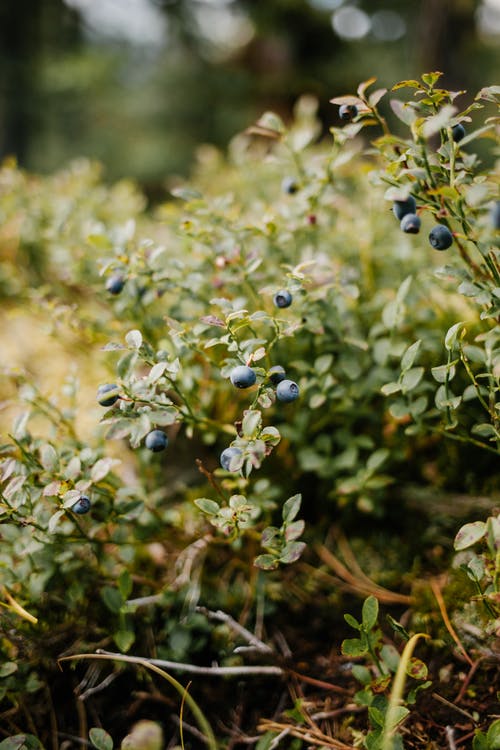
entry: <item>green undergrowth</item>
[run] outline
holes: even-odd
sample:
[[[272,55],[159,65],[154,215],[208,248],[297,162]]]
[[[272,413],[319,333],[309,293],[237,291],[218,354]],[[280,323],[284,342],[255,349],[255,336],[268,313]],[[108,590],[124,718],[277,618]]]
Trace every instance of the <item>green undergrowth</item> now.
[[[233,747],[240,742],[262,749],[311,747],[395,750],[473,742],[474,750],[499,747],[495,679],[500,587],[498,499],[500,424],[498,397],[500,376],[497,121],[498,87],[486,87],[475,96],[439,89],[439,73],[384,90],[367,80],[355,94],[334,98],[333,104],[355,107],[321,143],[316,100],[302,96],[290,124],[269,112],[231,143],[226,156],[203,146],[191,182],[173,187],[168,202],[149,208],[136,187],[126,181],[108,187],[95,164],[79,160],[51,178],[28,175],[9,162],[0,170],[0,286],[4,308],[0,523],[0,750],[27,747],[133,747],[136,722],[147,719],[156,747]],[[417,233],[404,232],[392,206],[409,207]],[[283,400],[273,367],[296,385],[292,398]],[[250,368],[250,387],[234,387],[230,376],[240,366]],[[478,138],[489,146],[490,160],[483,165],[473,151]],[[432,247],[436,226],[447,247]],[[281,290],[291,303],[279,306],[274,299]],[[398,119],[393,131],[386,122],[389,111]]]

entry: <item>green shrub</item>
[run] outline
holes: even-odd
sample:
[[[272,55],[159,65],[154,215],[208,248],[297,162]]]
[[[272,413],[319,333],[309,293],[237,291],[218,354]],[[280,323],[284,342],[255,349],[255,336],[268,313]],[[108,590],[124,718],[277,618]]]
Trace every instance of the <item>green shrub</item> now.
[[[21,693],[42,688],[59,653],[91,650],[111,640],[121,653],[136,648],[149,657],[148,637],[157,616],[144,603],[160,606],[163,622],[155,629],[155,649],[166,658],[187,659],[212,648],[231,662],[230,639],[214,647],[212,630],[194,609],[198,603],[272,617],[286,599],[285,566],[310,553],[337,519],[354,531],[366,518],[392,533],[394,520],[410,513],[405,502],[417,485],[430,500],[436,491],[492,493],[498,491],[499,285],[498,231],[491,219],[498,193],[493,171],[484,169],[469,146],[477,138],[494,138],[496,120],[484,116],[499,96],[497,87],[484,88],[465,110],[455,106],[459,94],[437,88],[438,73],[395,85],[414,94],[407,102],[391,99],[391,110],[406,128],[402,135],[393,134],[379,108],[388,92],[365,81],[355,96],[337,97],[333,103],[357,105],[353,121],[332,130],[333,144],[319,143],[315,101],[303,96],[289,127],[270,112],[232,143],[228,162],[210,148],[203,149],[193,183],[172,189],[172,200],[148,213],[137,191],[127,183],[105,188],[93,166],[81,162],[53,178],[33,178],[6,164],[0,176],[0,276],[8,308],[27,303],[32,320],[56,316],[51,336],[78,351],[78,381],[66,380],[59,393],[46,395],[30,375],[30,340],[6,366],[6,374],[18,388],[15,422],[0,447],[2,488],[0,511],[3,639],[2,697],[15,706]],[[277,398],[273,369],[279,365],[298,387],[299,397],[288,403]],[[390,207],[395,200],[400,211],[418,211],[420,233],[403,232]],[[239,389],[229,379],[234,367],[251,367],[256,383]],[[438,224],[438,246],[453,238],[445,259],[426,238]],[[165,432],[161,453],[144,445],[153,429]],[[90,511],[81,516],[73,510],[81,495],[90,497]],[[82,437],[81,410],[98,428]],[[273,298],[284,290],[292,303],[279,307]],[[455,141],[453,127],[466,122],[467,134]],[[407,541],[417,557],[422,553],[418,537]],[[229,447],[234,449],[223,469],[219,455]],[[115,385],[110,403],[99,388]],[[364,128],[380,128],[367,145]],[[48,649],[43,634],[57,632]],[[474,130],[468,122],[484,118]],[[13,272],[22,257],[22,273]]]

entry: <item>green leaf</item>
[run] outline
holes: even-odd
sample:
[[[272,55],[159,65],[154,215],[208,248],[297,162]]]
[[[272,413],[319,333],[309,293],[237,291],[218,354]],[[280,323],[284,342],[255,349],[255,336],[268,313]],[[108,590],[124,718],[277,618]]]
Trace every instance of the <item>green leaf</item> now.
[[[486,734],[478,730],[475,735],[473,739],[472,746],[473,750],[489,750],[489,746]],[[1,744],[0,747],[1,749]]]
[[[368,713],[372,724],[382,728],[384,727],[385,716],[384,712],[377,707],[372,705],[368,709]]]
[[[47,527],[49,534],[53,534],[58,525],[59,521],[65,514],[65,510],[57,510],[50,518]]]
[[[305,526],[305,522],[302,520],[297,520],[286,527],[285,536],[286,541],[289,542],[293,541],[299,538],[302,534],[304,530]]]
[[[461,551],[473,545],[479,541],[485,536],[487,529],[486,523],[482,521],[475,521],[477,522],[468,523],[461,527],[456,536],[453,543],[455,551]]]
[[[167,367],[167,361],[162,361],[157,363],[152,367],[148,376],[148,382],[152,384],[156,383],[160,379],[164,373]]]
[[[282,119],[279,115],[275,113],[270,111],[265,111],[258,121],[257,125],[262,128],[280,133],[280,134],[285,132],[285,125]]]
[[[200,199],[204,196],[197,190],[191,187],[187,186],[178,186],[180,187],[175,187],[170,190],[171,195],[184,201],[190,201]]]
[[[47,471],[51,472],[55,470],[58,464],[58,456],[56,451],[53,446],[46,442],[41,448],[40,453],[40,460],[44,469]]]
[[[422,85],[419,81],[411,79],[412,80],[404,80],[394,85],[391,90],[394,91],[405,87],[418,89],[422,90],[423,89]]]
[[[373,452],[368,458],[366,462],[366,469],[368,473],[373,473],[379,469],[389,456],[389,450],[382,448]]]
[[[386,727],[388,731],[392,731],[410,714],[410,710],[404,706],[397,706],[393,708],[392,717],[392,721],[387,723]]]
[[[400,661],[400,657],[399,653],[394,645],[390,644],[384,644],[380,650],[380,658],[386,666],[391,672],[395,673],[398,667]]]
[[[490,726],[488,730],[486,735],[488,746],[488,750],[500,750],[500,719],[496,719]]]
[[[302,554],[306,546],[305,542],[291,541],[286,544],[282,551],[280,555],[280,562],[286,564],[290,564],[297,561]]]
[[[362,628],[361,627],[360,623],[351,614],[347,613],[346,612],[343,616],[345,621],[352,627],[358,631]]]
[[[450,363],[451,364],[447,364],[431,368],[431,372],[434,379],[439,383],[443,383],[451,381],[455,375],[456,369],[454,364]]]
[[[123,599],[124,600],[128,599],[132,591],[133,585],[132,578],[129,571],[125,568],[120,575],[117,582],[119,591]]]
[[[435,396],[435,403],[438,409],[443,410],[449,409],[453,410],[458,408],[462,400],[460,396],[455,396],[445,385],[441,385],[437,390]]]
[[[7,738],[0,743],[0,750],[44,750],[44,747],[38,739],[38,738],[30,734],[18,734]]]
[[[387,614],[386,617],[387,620],[395,632],[399,633],[406,642],[410,639],[410,634],[399,622],[394,619],[391,615]]]
[[[415,388],[421,380],[423,376],[424,372],[424,367],[414,367],[404,372],[401,380],[401,384],[402,392],[406,394],[407,393]]]
[[[383,395],[388,396],[401,391],[401,383],[395,381],[386,384],[382,386],[381,391]]]
[[[435,84],[443,74],[443,73],[439,71],[434,71],[436,72],[425,73],[421,76],[424,83],[431,88],[433,88]]]
[[[357,638],[351,639],[344,639],[341,645],[341,651],[343,655],[351,657],[359,657],[365,655],[367,652],[367,646],[366,642],[361,639]]]
[[[329,353],[320,356],[316,358],[314,365],[314,371],[319,375],[325,374],[332,368],[333,360],[333,355]]]
[[[279,567],[279,560],[274,556],[270,554],[263,554],[254,559],[254,565],[263,570],[273,570]]]
[[[125,340],[128,346],[133,349],[138,349],[141,347],[143,340],[142,335],[140,331],[135,329],[128,332],[125,337]]]
[[[465,335],[466,331],[462,330],[465,324],[464,322],[458,322],[449,328],[446,334],[445,339],[445,348],[450,352],[455,346],[459,335],[461,332],[461,338]]]
[[[201,510],[208,515],[217,515],[220,509],[220,507],[218,503],[214,501],[207,498],[197,498],[194,502],[197,507]]]
[[[410,104],[406,104],[400,101],[395,99],[390,99],[390,105],[392,110],[396,116],[400,120],[407,125],[411,125],[417,118],[417,114],[414,109]]]
[[[123,606],[124,602],[123,598],[117,588],[109,586],[104,586],[101,590],[101,597],[104,603],[109,610],[117,615],[120,612]]]
[[[377,598],[371,594],[364,602],[362,608],[362,620],[363,628],[367,631],[372,629],[376,625],[378,616],[379,606]]]
[[[497,439],[500,437],[497,431],[492,424],[488,423],[475,424],[471,429],[471,433],[480,437],[488,439]]]
[[[131,647],[135,640],[135,633],[131,630],[124,629],[118,631],[113,634],[113,639],[121,652],[126,653]]]
[[[241,428],[243,436],[250,439],[256,437],[261,426],[262,422],[262,415],[260,411],[256,410],[247,410],[244,415]]]
[[[92,744],[98,750],[113,750],[113,741],[110,735],[103,729],[94,727],[89,730],[89,738]]]
[[[406,666],[406,674],[414,679],[419,680],[426,680],[428,675],[428,669],[426,664],[421,660],[411,656]]]
[[[18,665],[14,662],[4,662],[0,667],[0,678],[6,677],[13,673],[17,671]]]
[[[427,118],[422,127],[424,137],[428,138],[439,132],[442,129],[448,127],[453,116],[458,111],[456,107],[450,104],[446,104],[441,108],[437,114]]]
[[[409,370],[412,366],[415,360],[420,348],[422,341],[420,339],[416,341],[406,349],[401,360],[401,367],[402,371]]]
[[[288,524],[294,520],[298,513],[300,509],[302,499],[301,494],[296,494],[288,499],[283,505],[282,514],[283,521]]]
[[[95,463],[91,470],[90,475],[92,482],[97,483],[101,481],[108,474],[112,467],[121,463],[121,460],[108,457],[99,460]]]
[[[356,664],[352,666],[352,674],[355,679],[359,682],[364,685],[369,685],[372,679],[372,675],[369,669],[362,665]]]

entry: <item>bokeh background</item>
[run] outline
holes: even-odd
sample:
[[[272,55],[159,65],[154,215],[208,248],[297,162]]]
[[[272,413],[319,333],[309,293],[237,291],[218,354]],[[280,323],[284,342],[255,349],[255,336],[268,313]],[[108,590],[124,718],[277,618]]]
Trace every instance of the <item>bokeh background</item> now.
[[[76,156],[87,156],[103,162],[106,179],[133,176],[150,195],[160,194],[167,174],[188,175],[197,144],[207,142],[222,146],[268,108],[287,118],[297,97],[307,92],[318,96],[325,132],[335,121],[337,109],[328,103],[331,97],[354,90],[358,83],[374,74],[385,87],[430,70],[444,71],[443,85],[474,91],[500,80],[500,0],[0,0],[0,158],[14,154],[21,166],[44,174],[59,168]]]

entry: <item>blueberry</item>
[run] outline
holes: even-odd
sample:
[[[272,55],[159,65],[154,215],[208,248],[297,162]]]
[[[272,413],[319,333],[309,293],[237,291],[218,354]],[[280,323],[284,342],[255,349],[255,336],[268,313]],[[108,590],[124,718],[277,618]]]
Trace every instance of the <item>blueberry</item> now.
[[[125,283],[123,276],[119,274],[115,274],[108,279],[106,283],[106,290],[112,294],[116,295],[120,294],[124,287]]]
[[[500,201],[496,201],[492,206],[490,210],[490,216],[492,225],[495,230],[500,230]]]
[[[284,289],[277,292],[274,296],[273,300],[275,305],[280,308],[285,308],[290,306],[292,302],[292,297],[291,293],[287,290]]]
[[[242,365],[234,367],[230,374],[231,383],[238,388],[247,388],[253,385],[256,380],[256,374],[250,367]]]
[[[154,452],[159,452],[163,450],[167,447],[168,443],[168,439],[166,434],[161,430],[155,429],[147,434],[145,440],[145,447]]]
[[[89,497],[85,495],[81,495],[75,504],[71,508],[74,513],[81,515],[85,514],[90,511],[91,503]]]
[[[267,374],[268,379],[274,384],[277,385],[281,382],[286,379],[286,373],[284,367],[277,365],[270,368]]]
[[[230,472],[230,467],[232,459],[238,456],[242,456],[242,451],[235,447],[229,447],[222,451],[220,458],[220,463],[223,469]]]
[[[464,126],[460,123],[458,123],[452,127],[452,135],[454,142],[458,142],[463,139],[466,133]]]
[[[100,405],[106,407],[111,406],[120,398],[118,386],[115,384],[103,384],[98,387],[97,394],[97,400]]]
[[[453,236],[450,230],[445,225],[437,224],[431,231],[429,235],[429,241],[433,248],[440,251],[445,250],[450,247],[453,241]]]
[[[347,121],[351,121],[358,113],[358,109],[356,105],[352,104],[344,104],[339,107],[339,116],[341,120]]]
[[[290,402],[296,400],[299,396],[299,387],[295,382],[288,379],[283,380],[277,385],[276,392],[277,399],[283,402]]]
[[[414,197],[410,195],[407,199],[402,201],[398,200],[394,201],[393,208],[393,212],[397,219],[401,221],[405,215],[410,214],[415,214],[416,210],[416,201]]]
[[[290,177],[285,177],[282,181],[281,188],[284,193],[290,194],[294,194],[298,191],[299,187],[298,183],[294,178]]]
[[[410,213],[403,216],[401,221],[400,226],[403,232],[415,234],[419,232],[421,224],[420,218],[416,214]]]

